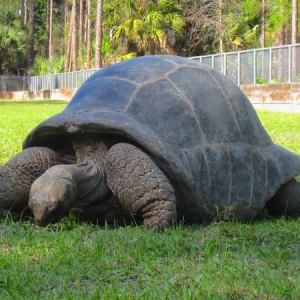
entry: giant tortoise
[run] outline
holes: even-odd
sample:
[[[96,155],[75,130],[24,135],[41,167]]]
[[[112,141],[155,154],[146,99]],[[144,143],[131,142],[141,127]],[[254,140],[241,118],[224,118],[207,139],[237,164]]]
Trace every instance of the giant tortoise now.
[[[25,212],[28,206],[38,225],[44,225],[58,221],[71,213],[80,219],[95,222],[126,222],[132,218],[148,227],[163,228],[180,220],[190,223],[210,222],[216,219],[234,218],[241,221],[253,220],[266,208],[274,215],[298,216],[300,211],[300,184],[294,178],[300,174],[300,157],[273,143],[260,122],[250,102],[240,89],[218,71],[190,59],[172,56],[145,56],[118,63],[100,70],[85,81],[63,112],[44,121],[29,134],[23,144],[24,151],[11,159],[0,171],[0,208],[18,215]]]

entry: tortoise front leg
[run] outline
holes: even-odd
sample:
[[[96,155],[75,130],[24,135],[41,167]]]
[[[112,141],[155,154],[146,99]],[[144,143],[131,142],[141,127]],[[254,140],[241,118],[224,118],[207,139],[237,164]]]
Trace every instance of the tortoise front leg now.
[[[73,141],[74,148],[76,152],[77,164],[63,165],[55,166],[46,171],[43,175],[36,179],[31,188],[30,192],[29,207],[33,213],[35,220],[38,225],[42,226],[59,221],[62,217],[67,216],[71,208],[78,208],[86,213],[85,208],[97,201],[104,200],[109,191],[107,184],[103,158],[106,153],[106,150],[94,143],[85,143],[82,140],[80,145]]]
[[[116,195],[123,206],[132,216],[143,216],[145,226],[152,228],[164,228],[176,221],[176,200],[173,188],[168,179],[149,157],[138,148],[130,144],[121,143],[115,145],[109,150],[106,163],[106,167],[109,189]]]
[[[300,216],[300,183],[293,179],[288,182],[280,187],[280,188],[274,196],[266,205],[267,208],[271,215],[280,216],[296,217]]]
[[[14,213],[14,215],[20,215],[28,205],[29,194],[30,188],[35,179],[44,173],[48,169],[55,165],[63,163],[63,161],[59,155],[51,149],[42,147],[32,147],[34,148],[29,148],[18,154],[8,161],[0,170],[0,210],[10,211]]]

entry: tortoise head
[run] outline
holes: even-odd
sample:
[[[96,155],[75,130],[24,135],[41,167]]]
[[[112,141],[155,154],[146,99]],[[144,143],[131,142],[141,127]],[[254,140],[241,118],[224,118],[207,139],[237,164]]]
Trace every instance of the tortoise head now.
[[[40,226],[45,226],[48,224],[57,222],[63,217],[68,215],[68,212],[73,203],[76,199],[76,185],[65,181],[70,181],[61,177],[57,177],[53,176],[57,168],[63,169],[60,166],[55,166],[46,172],[33,183],[30,191],[29,204],[28,202],[29,207],[33,214],[35,218],[36,223]]]

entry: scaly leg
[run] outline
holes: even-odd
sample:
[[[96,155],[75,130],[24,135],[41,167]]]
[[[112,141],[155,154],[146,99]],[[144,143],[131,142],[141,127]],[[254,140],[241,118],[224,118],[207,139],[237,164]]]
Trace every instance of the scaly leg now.
[[[42,175],[45,171],[55,165],[64,163],[61,157],[57,153],[50,149],[42,147],[32,147],[34,148],[29,148],[18,154],[8,161],[0,170],[0,210],[11,211],[16,215],[20,214],[28,205],[29,193],[31,186],[35,179]]]
[[[131,144],[120,143],[113,146],[108,153],[106,163],[106,168],[109,188],[119,200],[123,206],[132,216],[143,216],[145,226],[152,228],[164,228],[176,221],[176,200],[173,188],[168,179],[149,157],[139,149]]]

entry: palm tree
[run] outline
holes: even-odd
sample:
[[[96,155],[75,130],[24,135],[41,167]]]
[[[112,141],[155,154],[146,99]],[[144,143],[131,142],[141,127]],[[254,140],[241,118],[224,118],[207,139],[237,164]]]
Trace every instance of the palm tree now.
[[[0,74],[17,74],[19,68],[23,68],[26,64],[27,56],[27,45],[28,41],[26,32],[20,28],[7,25],[3,24],[0,24]]]
[[[127,46],[127,52],[135,51],[139,55],[171,52],[174,45],[174,41],[176,34],[180,32],[185,23],[181,13],[181,6],[175,1],[164,0],[160,1],[123,1],[125,0],[116,2],[113,10],[118,12],[118,16],[113,15],[115,27],[113,33],[113,38],[119,41]]]

